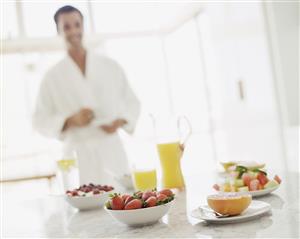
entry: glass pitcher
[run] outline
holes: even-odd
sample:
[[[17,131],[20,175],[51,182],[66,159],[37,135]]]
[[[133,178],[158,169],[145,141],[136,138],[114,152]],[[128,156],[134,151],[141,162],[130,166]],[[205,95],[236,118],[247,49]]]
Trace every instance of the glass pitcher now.
[[[154,129],[156,137],[157,150],[158,152],[161,167],[162,175],[162,188],[171,188],[184,189],[185,185],[183,176],[181,168],[181,159],[184,151],[185,145],[192,132],[192,128],[190,123],[187,117],[183,116],[177,117],[171,116],[164,118],[157,119],[150,115],[153,121]]]

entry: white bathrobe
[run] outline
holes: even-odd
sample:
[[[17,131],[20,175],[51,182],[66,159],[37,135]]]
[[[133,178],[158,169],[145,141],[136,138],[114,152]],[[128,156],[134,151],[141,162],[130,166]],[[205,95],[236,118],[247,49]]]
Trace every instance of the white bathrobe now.
[[[76,151],[78,160],[80,183],[85,184],[90,182],[104,184],[111,183],[111,172],[117,176],[121,176],[130,173],[127,158],[121,141],[118,133],[108,134],[98,127],[104,124],[109,123],[118,118],[124,119],[128,122],[122,128],[129,133],[133,133],[140,109],[140,105],[138,100],[129,86],[122,68],[114,61],[107,57],[88,52],[86,62],[86,71],[84,76],[79,68],[70,56],[67,56],[46,73],[44,80],[42,81],[33,118],[33,125],[43,136],[54,137],[63,141],[65,147]],[[79,128],[71,128],[62,133],[62,129],[66,119],[70,116],[78,112],[82,107],[87,107],[93,110],[95,114],[95,119],[87,126]]]

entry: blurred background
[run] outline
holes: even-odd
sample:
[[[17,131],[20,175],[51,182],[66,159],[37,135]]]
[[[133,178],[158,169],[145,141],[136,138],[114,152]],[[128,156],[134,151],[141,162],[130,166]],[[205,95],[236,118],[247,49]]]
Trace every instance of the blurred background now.
[[[21,193],[30,196],[55,191],[57,166],[55,162],[61,158],[61,142],[44,138],[33,130],[31,122],[32,113],[40,83],[46,70],[65,55],[62,41],[57,35],[53,17],[56,10],[63,5],[70,4],[82,11],[85,18],[85,44],[89,49],[112,57],[123,66],[132,87],[142,103],[142,115],[134,137],[143,138],[148,113],[159,115],[170,113],[188,116],[193,128],[193,134],[187,146],[183,161],[183,173],[199,174],[208,167],[218,167],[219,162],[240,160],[265,162],[270,170],[279,171],[286,170],[299,171],[298,159],[299,105],[298,91],[299,9],[297,2],[268,2],[260,1],[239,3],[179,2],[144,2],[124,3],[85,1],[22,1],[4,1],[2,12],[1,56],[2,60],[2,113],[1,146],[2,182],[7,196]],[[144,155],[128,143],[127,148],[130,161],[132,155]]]

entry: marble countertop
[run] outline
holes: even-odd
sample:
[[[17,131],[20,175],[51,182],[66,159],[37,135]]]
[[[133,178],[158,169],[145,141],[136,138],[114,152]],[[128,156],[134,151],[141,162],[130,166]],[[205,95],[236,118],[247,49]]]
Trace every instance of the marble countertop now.
[[[283,182],[279,189],[267,196],[256,199],[268,202],[272,207],[272,212],[263,216],[258,219],[241,223],[222,225],[207,224],[206,222],[192,218],[189,214],[192,210],[200,205],[205,203],[207,195],[213,193],[211,186],[217,179],[217,174],[209,173],[202,173],[197,176],[192,176],[186,177],[186,190],[177,194],[177,198],[169,213],[162,220],[155,224],[138,228],[133,228],[120,224],[114,220],[102,209],[80,212],[72,208],[66,203],[62,197],[54,196],[49,196],[27,201],[17,202],[7,200],[3,202],[3,209],[2,236],[5,237],[67,237],[72,238],[77,237],[84,238],[88,237],[147,238],[249,238],[299,238],[299,173],[281,173]]]

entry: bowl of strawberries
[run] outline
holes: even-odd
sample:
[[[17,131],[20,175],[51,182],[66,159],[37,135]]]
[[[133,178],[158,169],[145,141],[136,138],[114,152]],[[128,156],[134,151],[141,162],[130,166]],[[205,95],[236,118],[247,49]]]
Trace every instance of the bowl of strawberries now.
[[[97,185],[92,183],[88,183],[90,184],[80,186],[80,187],[75,189],[66,191],[65,199],[71,206],[80,210],[87,210],[92,209],[99,208],[103,207],[104,203],[108,200],[109,196],[109,194],[115,189],[111,186],[105,185]]]
[[[104,207],[107,212],[117,221],[121,223],[125,224],[129,226],[139,226],[143,225],[152,224],[156,222],[169,212],[169,210],[174,201],[175,196],[173,192],[169,189],[162,189],[164,190],[156,191],[158,190],[139,191],[132,194],[123,194],[123,195],[115,193],[110,195],[110,199],[106,203]]]

